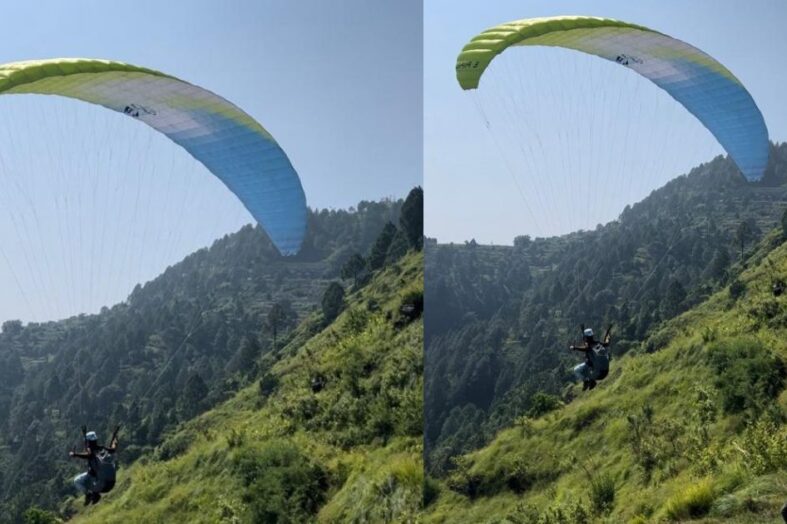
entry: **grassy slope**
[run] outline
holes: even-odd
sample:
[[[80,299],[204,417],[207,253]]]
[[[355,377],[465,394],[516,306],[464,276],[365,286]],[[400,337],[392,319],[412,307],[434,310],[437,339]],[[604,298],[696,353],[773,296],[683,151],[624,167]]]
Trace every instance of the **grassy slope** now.
[[[461,464],[452,477],[435,484],[436,498],[427,509],[427,522],[578,522],[583,520],[568,510],[559,517],[553,509],[581,500],[585,508],[592,507],[588,469],[598,483],[607,480],[614,485],[614,502],[610,512],[598,511],[587,522],[654,522],[689,519],[690,501],[706,497],[706,509],[693,516],[697,522],[776,522],[778,509],[787,497],[787,428],[767,428],[759,436],[781,452],[782,467],[762,474],[751,467],[757,454],[740,415],[724,415],[714,394],[714,375],[707,363],[707,346],[715,341],[745,335],[759,340],[783,360],[787,360],[787,297],[774,298],[771,293],[772,277],[787,277],[787,243],[769,252],[768,245],[779,244],[774,232],[740,277],[748,289],[736,302],[727,289],[663,326],[649,340],[659,351],[632,353],[614,361],[611,375],[592,392],[582,393],[577,385],[568,393],[577,398],[563,407],[536,420],[522,419],[517,426],[500,432],[489,446],[461,458]],[[642,419],[644,405],[651,406],[662,445],[674,443],[667,465],[661,464],[648,480],[633,451],[629,415]],[[699,388],[710,393],[719,414],[707,427],[708,435],[695,438]],[[783,390],[775,403],[783,418],[787,411],[787,391]],[[471,498],[447,486],[466,488],[470,483],[477,494]],[[701,467],[699,456],[719,459],[714,467]],[[758,312],[770,310],[771,320],[766,322]]]
[[[72,521],[81,523],[178,522],[247,522],[251,514],[241,495],[245,491],[232,459],[244,451],[259,449],[272,440],[285,439],[327,472],[326,498],[316,519],[323,522],[350,521],[412,520],[420,508],[423,476],[422,453],[421,426],[423,381],[422,370],[423,321],[396,327],[403,295],[423,290],[423,256],[411,254],[376,278],[360,292],[347,296],[348,309],[333,323],[322,331],[315,317],[305,322],[272,368],[280,384],[267,399],[262,399],[256,382],[225,403],[184,425],[161,446],[175,451],[176,457],[167,460],[144,458],[130,468],[120,470],[118,487],[97,506],[83,509],[77,500],[70,505],[80,512]],[[372,406],[385,395],[398,395],[399,408],[390,412],[393,436],[385,442],[376,437],[360,445],[343,445],[336,436],[349,429],[337,421],[337,431],[290,414],[315,401],[320,414],[352,401],[361,406]],[[350,362],[362,367],[354,395],[348,391],[348,379],[341,368]],[[325,389],[315,394],[310,387],[310,380],[316,373],[328,378]],[[359,424],[370,423],[361,416]]]

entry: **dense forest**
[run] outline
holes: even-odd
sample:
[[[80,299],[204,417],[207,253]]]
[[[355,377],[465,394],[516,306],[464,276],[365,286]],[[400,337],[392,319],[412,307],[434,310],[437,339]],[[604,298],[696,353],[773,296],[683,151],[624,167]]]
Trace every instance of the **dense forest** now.
[[[307,238],[298,257],[280,258],[261,229],[248,226],[166,269],[161,276],[134,289],[127,300],[93,315],[84,315],[56,322],[22,324],[12,319],[3,323],[0,335],[0,433],[4,445],[0,449],[0,522],[18,522],[31,505],[53,509],[74,492],[70,480],[77,467],[63,458],[70,447],[81,446],[80,426],[86,424],[105,435],[114,424],[122,424],[123,464],[163,454],[162,443],[182,425],[263,378],[282,355],[292,353],[294,340],[302,342],[326,327],[344,310],[345,290],[357,292],[371,283],[374,275],[390,267],[409,252],[422,247],[422,192],[418,187],[403,201],[363,202],[349,211],[325,210],[311,213]]]
[[[591,391],[582,391],[578,384],[567,389],[561,398],[543,393],[507,427],[498,431],[487,445],[453,459],[451,471],[438,479],[427,479],[425,522],[448,523],[576,524],[693,522],[699,524],[756,524],[781,521],[779,513],[787,495],[787,297],[779,283],[787,274],[787,228],[778,227],[767,233],[742,261],[729,269],[728,284],[691,309],[651,327],[643,343],[612,361],[612,372]]]
[[[595,229],[552,238],[517,237],[512,246],[482,246],[472,241],[459,245],[426,241],[426,295],[429,306],[425,327],[426,358],[425,443],[429,473],[440,476],[455,468],[454,457],[489,443],[497,432],[523,415],[534,415],[558,401],[569,401],[573,395],[571,368],[582,359],[567,348],[580,337],[580,323],[601,331],[612,325],[613,360],[634,349],[653,353],[663,342],[657,337],[648,337],[660,324],[708,299],[715,292],[734,281],[762,236],[782,222],[787,200],[787,144],[772,145],[770,164],[762,183],[746,183],[730,160],[721,156],[668,183],[642,201],[625,208],[617,220]]]

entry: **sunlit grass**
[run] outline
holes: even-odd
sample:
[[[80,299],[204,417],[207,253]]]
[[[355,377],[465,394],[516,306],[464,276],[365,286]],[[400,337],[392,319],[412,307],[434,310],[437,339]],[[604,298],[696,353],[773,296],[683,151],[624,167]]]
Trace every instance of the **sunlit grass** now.
[[[787,274],[787,245],[782,245],[769,254],[757,254],[739,278],[747,290],[735,301],[725,288],[705,302],[654,330],[656,352],[632,351],[612,363],[616,370],[592,392],[576,392],[576,399],[546,416],[499,432],[487,446],[461,458],[459,468],[430,488],[436,495],[426,510],[426,522],[531,522],[549,522],[559,507],[575,512],[575,501],[582,500],[594,523],[681,521],[739,523],[775,521],[785,490],[777,497],[772,486],[787,486],[787,466],[781,457],[786,456],[787,436],[783,421],[787,415],[787,389],[774,398],[766,395],[739,414],[724,408],[726,378],[710,366],[712,344],[742,344],[751,349],[752,362],[732,371],[736,380],[769,376],[757,359],[766,351],[787,362],[787,323],[777,319],[787,319],[787,297],[763,316],[763,304],[774,302],[769,288],[773,274]],[[530,477],[527,489],[508,481],[516,471]],[[470,480],[477,496],[462,494]],[[764,240],[762,245],[773,245],[775,232]],[[595,476],[595,485],[584,470]]]

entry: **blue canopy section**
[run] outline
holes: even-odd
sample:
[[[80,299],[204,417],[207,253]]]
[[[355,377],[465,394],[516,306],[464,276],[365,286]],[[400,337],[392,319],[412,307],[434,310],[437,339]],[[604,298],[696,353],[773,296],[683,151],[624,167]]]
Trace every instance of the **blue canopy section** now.
[[[749,92],[738,81],[703,67],[695,62],[683,61],[673,61],[671,65],[685,72],[686,80],[676,81],[669,78],[652,80],[666,91],[696,117],[714,136],[734,161],[747,180],[756,181],[761,179],[767,166],[769,154],[768,131],[761,113]]]
[[[307,223],[307,210],[305,196],[298,176],[285,153],[279,145],[254,129],[240,125],[215,113],[207,112],[193,113],[189,115],[205,129],[216,129],[216,133],[194,137],[190,132],[168,133],[169,137],[185,149],[202,163],[234,193],[265,231],[282,255],[289,255],[297,253],[302,243]]]

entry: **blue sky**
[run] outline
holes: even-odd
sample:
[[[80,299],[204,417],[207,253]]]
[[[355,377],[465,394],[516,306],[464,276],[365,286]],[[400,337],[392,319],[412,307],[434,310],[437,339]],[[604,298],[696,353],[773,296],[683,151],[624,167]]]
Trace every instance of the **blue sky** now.
[[[483,122],[485,117],[495,130],[512,123],[492,121],[482,87],[473,95],[458,88],[453,69],[458,52],[469,39],[486,28],[514,19],[571,14],[611,17],[643,25],[688,42],[705,51],[729,68],[748,88],[763,113],[773,141],[787,140],[787,83],[783,66],[787,52],[787,2],[764,0],[743,5],[733,0],[664,1],[556,0],[548,2],[527,0],[459,3],[448,0],[426,1],[424,15],[425,37],[424,63],[426,234],[443,242],[474,239],[484,243],[510,244],[517,234],[541,236],[590,227],[616,217],[625,205],[639,200],[664,182],[722,151],[709,134],[665,93],[632,72],[596,58],[562,50],[540,48],[516,49],[529,74],[525,80],[545,84],[544,101],[536,100],[526,111],[531,129],[518,136],[502,137],[513,142],[542,141],[546,152],[537,151],[532,157],[508,151],[512,143],[500,143],[500,130],[489,132]],[[579,117],[604,121],[604,126],[584,128],[565,117],[579,107]],[[565,182],[581,179],[577,186],[551,192],[531,186]],[[605,185],[581,178],[581,169],[590,169],[613,181]],[[620,97],[622,104],[631,104],[632,111],[607,110],[613,97]],[[614,179],[614,171],[641,173],[636,177]],[[620,138],[625,144],[618,147],[597,147],[607,139],[617,145]],[[529,178],[530,173],[548,173],[553,178]],[[587,82],[572,70],[593,75]],[[566,155],[559,154],[556,148],[567,143]],[[559,85],[550,83],[551,75],[560,76]],[[555,138],[567,129],[569,138]],[[585,129],[590,139],[581,140]],[[592,209],[584,212],[587,199]],[[564,62],[570,71],[560,71]],[[598,87],[596,96],[587,93]]]
[[[53,57],[96,57],[123,61],[163,71],[216,92],[244,109],[266,127],[284,148],[301,177],[310,208],[347,208],[362,200],[404,196],[411,187],[422,183],[422,9],[419,1],[353,0],[334,1],[137,1],[100,1],[3,3],[0,13],[5,21],[0,54],[0,62]],[[120,121],[84,105],[39,99],[2,101],[0,121],[18,142],[2,151],[12,163],[22,164],[31,151],[40,171],[63,169],[94,144],[96,150],[144,154],[147,181],[143,191],[159,191],[167,165],[194,172],[194,176],[167,178],[169,195],[190,192],[184,216],[169,210],[183,203],[159,202],[151,195],[142,214],[160,212],[162,217],[135,221],[123,213],[99,195],[98,203],[58,216],[53,209],[51,192],[65,188],[30,175],[20,182],[32,202],[17,205],[10,215],[0,212],[0,234],[4,235],[4,258],[0,258],[0,318],[48,319],[78,312],[91,312],[125,298],[136,281],[150,279],[183,256],[250,220],[240,205],[182,152],[175,153],[156,137],[145,136],[134,121]],[[68,173],[70,187],[92,187],[97,179],[79,173],[106,166],[124,171],[123,191],[136,191],[132,183],[140,168],[97,157]],[[77,249],[69,235],[78,234],[97,243],[105,236],[121,237],[103,248]],[[12,221],[32,218],[32,207],[39,209],[41,224],[29,230]],[[57,136],[62,153],[47,143],[48,136]],[[104,127],[86,131],[93,121]],[[40,131],[27,132],[28,123]],[[54,122],[53,114],[67,121]]]

